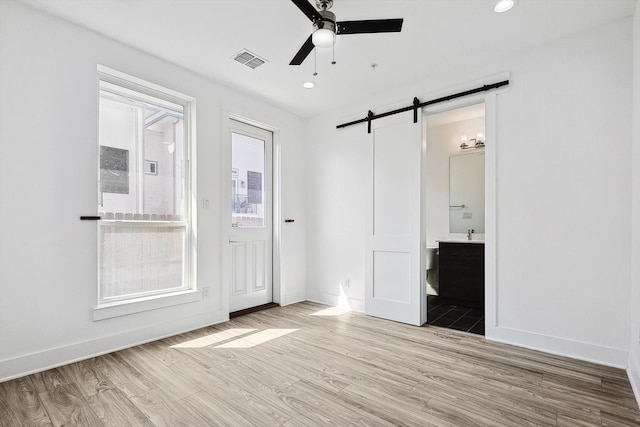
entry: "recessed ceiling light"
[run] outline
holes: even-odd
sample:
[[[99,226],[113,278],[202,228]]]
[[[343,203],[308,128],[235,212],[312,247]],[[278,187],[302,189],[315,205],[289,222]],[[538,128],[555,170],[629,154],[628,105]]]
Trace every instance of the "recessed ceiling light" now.
[[[307,89],[311,89],[315,87],[315,83],[311,81],[308,81],[303,83],[303,87]]]
[[[516,5],[517,1],[518,0],[499,0],[495,2],[494,11],[497,13],[502,13],[506,12],[510,10]]]

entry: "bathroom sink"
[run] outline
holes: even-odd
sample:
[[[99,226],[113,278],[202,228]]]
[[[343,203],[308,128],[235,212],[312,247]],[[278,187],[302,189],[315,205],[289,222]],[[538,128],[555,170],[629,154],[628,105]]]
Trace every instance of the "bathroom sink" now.
[[[438,240],[438,242],[464,243],[485,243],[485,233],[476,233],[472,234],[472,238],[470,241],[466,233],[449,233],[448,238],[446,239]]]
[[[469,240],[465,238],[466,239],[456,239],[438,240],[438,242],[451,243],[466,243],[483,244],[485,243],[484,239],[477,239]]]

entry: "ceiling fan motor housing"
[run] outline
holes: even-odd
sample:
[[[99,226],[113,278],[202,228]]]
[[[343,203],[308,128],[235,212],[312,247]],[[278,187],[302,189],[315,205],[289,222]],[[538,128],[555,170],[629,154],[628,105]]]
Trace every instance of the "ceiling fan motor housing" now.
[[[332,31],[335,35],[336,31],[336,18],[335,14],[327,10],[321,10],[317,12],[322,16],[322,20],[317,20],[313,22],[313,31],[320,29],[326,29]]]

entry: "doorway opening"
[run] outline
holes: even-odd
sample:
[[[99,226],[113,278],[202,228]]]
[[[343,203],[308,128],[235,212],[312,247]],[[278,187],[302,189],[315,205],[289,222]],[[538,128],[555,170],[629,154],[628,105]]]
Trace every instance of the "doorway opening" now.
[[[485,258],[484,254],[485,214],[485,102],[474,104],[425,116],[426,160],[424,178],[426,205],[425,211],[427,287],[427,324],[483,335],[485,331],[485,314],[484,310],[485,292]]]
[[[230,273],[229,312],[235,315],[273,306],[273,132],[235,120],[230,120],[231,144],[231,200],[228,221],[230,253]]]

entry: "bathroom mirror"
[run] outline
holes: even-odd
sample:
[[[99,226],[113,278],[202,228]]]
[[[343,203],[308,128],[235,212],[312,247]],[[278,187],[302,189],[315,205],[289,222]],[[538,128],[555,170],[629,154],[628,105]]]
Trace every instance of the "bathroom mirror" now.
[[[465,233],[472,228],[476,234],[484,234],[485,204],[485,155],[484,150],[476,151],[450,156],[449,173],[449,233]]]

